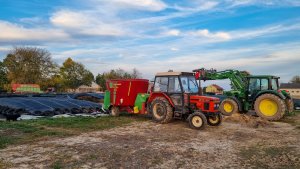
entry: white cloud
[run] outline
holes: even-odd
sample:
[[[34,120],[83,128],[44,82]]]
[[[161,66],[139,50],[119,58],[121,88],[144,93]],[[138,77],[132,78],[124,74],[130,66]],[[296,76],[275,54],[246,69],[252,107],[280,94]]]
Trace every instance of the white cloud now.
[[[197,39],[193,39],[193,43],[197,43],[198,45],[197,38],[207,38],[208,40],[209,41],[201,42],[201,44],[206,43],[212,43],[222,41],[235,40],[235,41],[243,39],[251,39],[259,37],[273,36],[277,36],[282,33],[284,33],[290,31],[300,30],[300,24],[296,23],[297,24],[285,23],[287,24],[275,25],[270,25],[262,27],[249,29],[244,29],[225,32],[223,31],[211,32],[211,31],[207,29],[203,29],[192,31],[181,31],[177,29],[172,29],[165,31],[164,31],[160,34],[163,36],[173,36],[190,37],[194,37]]]
[[[169,49],[173,51],[178,51],[180,49],[173,47]]]
[[[196,54],[176,56],[171,59],[156,60],[150,61],[141,65],[138,69],[144,72],[149,72],[146,77],[149,78],[157,71],[165,71],[169,69],[173,69],[176,71],[190,71],[193,69],[201,67],[212,68],[216,68],[219,70],[230,69],[247,70],[255,74],[271,74],[278,75],[283,72],[281,69],[277,69],[278,66],[285,65],[290,65],[296,63],[300,61],[300,50],[294,47],[300,44],[292,44],[284,44],[271,46],[267,45],[259,46],[250,46],[251,50],[247,49],[248,50],[238,49],[240,48],[233,49],[219,50],[207,52],[203,52],[200,54]],[[282,80],[288,79],[291,74],[295,73],[294,67],[292,66],[286,68],[285,72],[291,73]],[[260,51],[268,49],[264,52],[266,53],[254,54],[256,51]],[[253,57],[246,57],[250,54]],[[152,65],[156,65],[154,70]]]
[[[231,35],[229,33],[223,32],[219,32],[213,33],[206,29],[201,29],[203,30],[192,31],[188,32],[188,35],[190,35],[198,37],[203,37],[212,39],[221,40],[227,40],[231,39]]]
[[[194,12],[207,11],[212,9],[218,6],[219,4],[219,2],[213,1],[206,1],[200,0],[202,1],[191,1],[191,5],[189,5],[193,7],[185,7],[176,5],[170,8],[173,8],[180,11],[185,11],[185,12],[187,11]]]
[[[194,2],[197,4],[197,8],[196,9],[200,11],[203,11],[212,9],[216,7],[219,3],[220,2],[214,1],[202,1],[196,2],[198,1]]]
[[[179,36],[180,34],[180,30],[174,29],[173,29],[163,32],[163,35],[170,36]]]
[[[82,27],[83,25],[90,24],[91,20],[92,19],[88,16],[83,14],[83,13],[76,11],[78,12],[66,10],[60,10],[62,11],[55,12],[50,19],[50,20],[53,24],[57,26],[73,28]]]
[[[58,29],[42,28],[26,28],[19,25],[4,21],[0,21],[0,28],[1,32],[0,37],[0,41],[5,41],[3,42],[12,41],[62,41],[70,38],[68,34],[67,34],[63,31]]]
[[[94,13],[85,12],[83,11],[78,11],[62,10],[55,13],[54,13],[50,19],[50,22],[54,25],[58,27],[62,28],[70,32],[70,33],[84,35],[106,36],[120,36],[125,34],[125,32],[119,27],[116,24],[112,23],[104,23],[98,15]]]
[[[19,19],[20,21],[20,22],[28,24],[38,24],[43,22],[43,19],[39,17],[31,17],[27,18],[23,18]]]
[[[248,6],[300,6],[300,2],[297,0],[226,0],[225,2],[229,4],[229,8],[233,7]]]
[[[277,35],[278,37],[278,33],[279,33],[296,30],[300,30],[300,24],[296,23],[297,24],[289,24],[275,25],[271,25],[254,29],[238,30],[229,32],[232,36],[233,39],[250,39],[259,37],[264,36],[273,35]]]
[[[112,3],[117,6],[115,7],[123,8],[121,7],[128,8],[132,8],[142,10],[155,11],[159,11],[163,10],[168,6],[163,1],[159,0],[106,0],[106,2],[111,3]]]
[[[11,50],[11,48],[6,46],[1,47],[0,45],[0,51],[7,51]]]

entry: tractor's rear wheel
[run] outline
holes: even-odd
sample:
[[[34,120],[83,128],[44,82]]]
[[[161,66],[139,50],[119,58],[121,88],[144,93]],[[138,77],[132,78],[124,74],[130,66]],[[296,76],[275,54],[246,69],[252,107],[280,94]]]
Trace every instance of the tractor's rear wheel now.
[[[212,126],[219,126],[222,122],[222,115],[221,114],[217,114],[213,116],[209,116],[207,119],[208,124]]]
[[[226,116],[229,116],[235,113],[238,113],[239,112],[238,105],[236,101],[230,98],[225,98],[227,99],[224,99],[221,103],[219,108],[221,113]]]
[[[288,113],[292,113],[294,110],[294,103],[292,99],[286,99],[286,102]]]
[[[203,130],[207,125],[207,119],[205,115],[203,113],[199,112],[195,112],[195,113],[190,114],[188,118],[189,126],[194,129],[201,130]]]
[[[158,97],[154,99],[151,105],[152,115],[153,120],[160,123],[168,123],[172,120],[173,116],[173,109],[168,100],[162,97]]]
[[[119,107],[115,106],[112,107],[110,112],[112,116],[119,116],[120,112]]]
[[[283,100],[277,96],[272,94],[263,94],[256,99],[254,106],[256,114],[261,117],[268,120],[273,121],[281,119],[285,113],[286,109],[287,110],[284,100]]]

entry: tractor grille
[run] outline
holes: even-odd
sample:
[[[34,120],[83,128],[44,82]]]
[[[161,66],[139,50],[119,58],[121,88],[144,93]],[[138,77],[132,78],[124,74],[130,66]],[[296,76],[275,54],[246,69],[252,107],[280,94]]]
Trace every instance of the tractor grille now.
[[[209,110],[209,103],[204,103],[204,108],[205,110]]]

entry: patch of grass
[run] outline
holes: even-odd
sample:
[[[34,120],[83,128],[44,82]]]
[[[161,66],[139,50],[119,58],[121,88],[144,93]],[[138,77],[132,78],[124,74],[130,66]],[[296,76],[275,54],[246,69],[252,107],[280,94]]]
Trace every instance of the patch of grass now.
[[[296,110],[290,113],[287,113],[286,116],[294,116],[300,114],[300,110]]]
[[[259,150],[258,146],[254,146],[244,149],[240,150],[239,155],[241,157],[245,159],[249,159],[253,156],[257,154]]]
[[[0,141],[0,149],[2,149],[6,147],[7,145],[15,143],[16,140],[13,138],[9,136],[2,136],[1,134]]]
[[[255,146],[251,146],[250,148],[244,149],[240,151],[240,155],[242,158],[249,159],[253,157],[253,156],[262,157],[269,156],[273,157],[281,155],[291,151],[294,147],[290,147],[286,146],[282,147],[273,147]]]
[[[126,125],[133,122],[147,120],[146,118],[135,116],[125,115],[127,116],[113,117],[109,116],[96,118],[84,117],[57,118],[46,118],[35,120],[31,120],[12,122],[0,122],[0,150],[8,146],[8,145],[29,143],[47,138],[72,136],[73,135],[91,131],[102,130],[116,127]]]
[[[258,145],[256,146],[252,146],[245,149],[241,149],[239,153],[239,157],[243,160],[242,161],[253,168],[298,168],[299,166],[297,161],[289,161],[292,159],[285,159],[287,156],[287,154],[298,156],[297,155],[296,151],[294,153],[295,147],[285,146],[279,147]],[[282,159],[278,161],[277,159]],[[276,161],[275,163],[271,161]]]
[[[287,147],[267,147],[263,149],[264,153],[272,157],[275,157],[279,155],[284,154],[291,151],[293,148],[294,150],[294,147],[290,147],[286,146]]]
[[[3,169],[12,167],[12,164],[7,162],[0,159],[0,169]]]
[[[62,163],[59,161],[54,162],[51,166],[51,168],[56,169],[62,169],[63,167]]]
[[[294,115],[286,116],[282,119],[281,118],[280,122],[288,123],[294,126],[295,126],[296,129],[300,129],[300,111],[296,111],[295,110]]]

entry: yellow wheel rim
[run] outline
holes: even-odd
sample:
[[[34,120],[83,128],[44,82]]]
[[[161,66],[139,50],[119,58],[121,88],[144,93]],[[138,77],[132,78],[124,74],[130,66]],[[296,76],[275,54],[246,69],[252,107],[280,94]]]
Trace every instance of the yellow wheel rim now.
[[[230,103],[229,104],[228,102],[224,103],[224,107],[223,105],[225,112],[229,113],[233,111],[233,105]]]
[[[278,106],[276,102],[272,100],[268,99],[266,99],[262,100],[259,104],[259,109],[262,114],[266,116],[272,116],[276,114],[278,110]]]
[[[214,124],[218,123],[219,119],[219,117],[217,116],[215,117],[209,117],[208,119],[210,123]]]
[[[192,124],[196,127],[201,127],[203,123],[202,119],[198,116],[194,116],[192,119]]]

